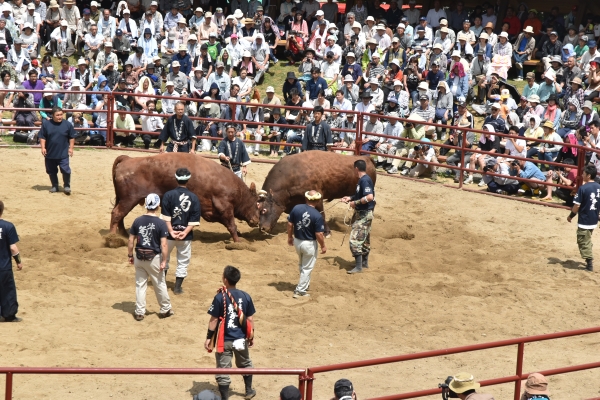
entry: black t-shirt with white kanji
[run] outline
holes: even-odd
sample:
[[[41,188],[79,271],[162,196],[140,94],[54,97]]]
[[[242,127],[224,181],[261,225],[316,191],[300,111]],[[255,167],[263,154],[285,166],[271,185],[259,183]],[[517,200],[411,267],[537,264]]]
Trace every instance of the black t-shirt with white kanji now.
[[[365,174],[359,180],[357,184],[356,191],[356,195],[352,196],[352,200],[358,200],[370,194],[373,194],[373,200],[369,202],[364,204],[360,204],[356,205],[355,209],[359,211],[369,210],[373,210],[376,204],[375,200],[375,196],[374,185],[372,180],[369,175]]]
[[[161,244],[161,238],[168,236],[168,231],[166,223],[158,217],[150,215],[144,215],[135,219],[130,229],[129,233],[137,237],[136,245],[136,249],[151,249],[157,253],[161,253],[160,242]]]
[[[197,196],[186,188],[180,186],[166,193],[163,197],[161,207],[161,218],[166,221],[170,222],[175,231],[183,231],[188,226],[194,226],[200,224],[201,209],[200,202]],[[193,240],[193,231],[190,231],[184,240]],[[169,234],[168,239],[174,240]]]
[[[580,206],[578,213],[578,227],[584,229],[594,229],[597,227],[599,219],[600,184],[593,181],[580,186],[574,198],[573,203]]]
[[[246,337],[245,332],[241,329],[238,317],[230,301],[229,296],[225,296],[227,310],[227,314],[225,320],[225,341],[234,341],[238,339],[242,339]],[[250,317],[255,314],[255,310],[253,302],[249,294],[243,291],[236,289],[227,289],[233,298],[246,317]],[[217,318],[224,316],[223,302],[223,293],[218,293],[214,298],[212,303],[208,311],[208,314]]]
[[[0,219],[0,270],[5,271],[12,269],[12,254],[9,246],[16,244],[19,240],[15,226],[11,223],[7,221]]]
[[[299,204],[294,207],[288,216],[288,222],[292,223],[294,227],[294,238],[301,240],[308,240],[312,241],[316,240],[316,232],[324,232],[324,221],[321,213],[314,208],[306,204]]]

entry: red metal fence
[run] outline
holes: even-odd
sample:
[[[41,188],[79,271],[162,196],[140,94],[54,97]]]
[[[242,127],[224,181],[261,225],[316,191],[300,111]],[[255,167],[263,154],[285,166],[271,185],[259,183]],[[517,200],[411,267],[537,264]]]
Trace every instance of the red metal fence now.
[[[0,367],[0,374],[6,375],[5,400],[11,400],[13,395],[13,380],[15,375],[26,374],[46,375],[50,374],[57,375],[173,375],[214,375],[218,374],[241,375],[294,375],[298,376],[300,392],[303,400],[312,400],[316,374],[360,368],[449,355],[517,345],[517,352],[515,374],[507,376],[480,381],[481,386],[489,386],[514,382],[513,400],[519,400],[521,389],[521,381],[527,378],[530,373],[523,373],[524,348],[526,343],[530,343],[590,334],[595,333],[600,333],[600,326],[591,328],[518,338],[493,342],[464,346],[389,357],[307,368],[257,368],[245,369],[235,368],[229,369],[207,368],[88,368]],[[437,388],[428,389],[373,398],[368,400],[396,400],[422,397],[441,393],[441,389]],[[548,376],[591,369],[600,368],[600,361],[590,363],[570,366],[541,371],[533,371]],[[596,400],[600,398],[589,399]]]
[[[461,162],[456,167],[452,166],[451,169],[459,171],[459,179],[458,186],[450,184],[444,186],[480,193],[497,196],[554,207],[564,207],[555,203],[542,203],[533,199],[523,198],[492,193],[481,190],[469,189],[464,186],[464,173],[477,173],[490,176],[501,176],[495,173],[469,169],[464,162],[465,152],[476,154],[489,154],[498,157],[497,153],[488,153],[477,149],[474,143],[472,148],[466,148],[466,141],[462,139],[462,147],[433,142],[426,142],[431,146],[461,151]],[[364,142],[363,135],[367,135],[398,139],[395,137],[363,131],[364,121],[368,118],[369,114],[353,111],[327,109],[326,112],[337,112],[355,115],[356,128],[352,129],[333,129],[333,131],[346,132],[355,136],[355,148],[334,148],[333,150],[352,152],[356,154],[365,154],[376,155],[440,167],[451,168],[446,164],[428,162],[407,157],[402,157],[360,150]],[[106,144],[105,148],[114,149],[114,139],[117,132],[126,133],[145,134],[157,136],[158,132],[150,132],[139,130],[123,130],[114,128],[113,124],[115,116],[115,95],[124,94],[117,92],[84,92],[88,94],[102,94],[108,96],[107,112],[107,128],[90,128],[90,130],[106,130]],[[600,153],[600,151],[584,146],[560,142],[553,142],[535,138],[526,138],[527,142],[557,144],[571,148],[576,148],[579,155],[578,159],[576,187],[580,185],[582,180],[581,176],[585,161],[585,153]],[[298,125],[286,125],[263,122],[259,123],[250,121],[236,120],[234,116],[231,120],[191,116],[191,120],[198,121],[246,123],[266,127],[277,126],[290,129],[304,129]],[[418,122],[424,126],[450,128],[463,133],[463,138],[465,132],[486,133],[482,130],[454,127],[432,123]],[[218,100],[208,100],[212,102],[232,107],[232,115],[236,116],[236,107],[250,106],[250,103]],[[511,177],[523,183],[534,182],[549,187],[561,187],[568,190],[572,188],[552,182],[547,183],[518,177]],[[311,110],[300,107],[281,105],[277,106],[259,103],[255,106],[271,109],[276,108],[286,110]],[[135,93],[125,93],[130,97],[147,97],[158,100],[167,98],[173,100],[171,96],[151,96]],[[245,142],[249,144],[273,145],[277,142],[251,140],[246,138]],[[535,160],[535,162],[559,168],[566,165],[549,161]],[[516,156],[500,155],[508,160],[534,160]],[[41,109],[18,109],[7,107],[3,111],[38,111]],[[148,150],[136,148],[118,148],[123,150],[150,152],[156,152],[156,150]],[[198,136],[197,140],[220,140],[220,137]],[[129,115],[156,115],[145,112],[127,111]],[[386,120],[394,119],[404,123],[411,120],[404,118],[393,118],[385,115]],[[206,100],[180,97],[183,101],[206,102]],[[279,146],[300,147],[300,143],[283,143]],[[401,139],[405,142],[424,143],[423,141],[406,138]],[[503,138],[518,137],[505,134],[493,133]],[[92,110],[64,110],[88,113],[95,112]],[[33,127],[29,128],[19,127],[20,130],[36,130],[40,127]],[[274,160],[258,160],[258,162],[274,163]],[[395,175],[389,175],[397,178],[412,179],[407,177]],[[74,93],[71,91],[55,91],[55,93]],[[32,93],[38,91],[26,91]]]

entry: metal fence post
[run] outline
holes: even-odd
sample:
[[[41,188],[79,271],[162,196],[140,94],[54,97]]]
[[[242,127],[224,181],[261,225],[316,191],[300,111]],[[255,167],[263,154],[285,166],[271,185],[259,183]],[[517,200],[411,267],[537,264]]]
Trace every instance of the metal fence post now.
[[[524,352],[524,348],[525,342],[518,343],[518,349],[516,369],[516,375],[520,378],[522,374],[523,364]],[[521,380],[515,381],[514,392],[514,400],[519,400],[520,396]]]
[[[466,130],[462,131],[459,130],[459,136],[460,134],[462,138],[461,149],[461,161],[460,159],[461,164],[459,172],[459,189],[462,189],[464,180],[465,168],[465,154],[466,148],[467,132]]]
[[[13,373],[11,372],[7,372],[6,375],[5,395],[5,400],[12,400],[12,396],[13,378]]]
[[[355,114],[357,118],[356,128],[357,132],[356,131],[355,150],[355,155],[360,155],[361,147],[362,149],[362,134],[361,134],[363,127],[363,117],[362,113],[358,113],[360,114]]]
[[[577,190],[583,183],[583,170],[585,166],[586,151],[584,147],[578,147],[578,166],[577,164],[578,172],[576,182],[575,190]]]
[[[114,101],[115,101],[113,92],[108,92],[107,118],[106,142],[106,147],[112,148],[114,143],[114,138],[113,123]]]
[[[314,379],[314,375],[309,368],[307,372],[306,389],[306,393],[305,400],[312,400],[313,383]]]

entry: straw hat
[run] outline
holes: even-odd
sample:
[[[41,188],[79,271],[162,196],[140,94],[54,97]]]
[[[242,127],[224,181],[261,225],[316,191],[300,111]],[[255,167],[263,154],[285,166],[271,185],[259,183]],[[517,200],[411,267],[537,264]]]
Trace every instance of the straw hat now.
[[[244,22],[245,26],[247,24],[254,24],[254,20],[251,18],[246,18],[245,20],[244,18]]]
[[[479,388],[480,384],[475,381],[473,375],[469,373],[461,372],[454,376],[452,381],[450,382],[449,387],[453,392],[460,394],[465,392],[469,390],[473,390]]]
[[[552,121],[546,120],[542,125],[543,128],[548,128],[552,130],[554,130],[554,125]]]
[[[489,28],[493,29],[494,28],[494,24],[492,22],[488,22],[485,26],[485,29]]]

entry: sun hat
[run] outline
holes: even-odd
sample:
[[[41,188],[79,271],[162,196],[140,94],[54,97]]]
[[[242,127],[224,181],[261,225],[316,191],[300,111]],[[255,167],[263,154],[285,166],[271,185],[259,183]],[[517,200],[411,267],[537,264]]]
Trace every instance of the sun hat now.
[[[442,25],[447,26],[448,24],[448,23],[447,19],[442,19],[439,21],[439,25]]]
[[[344,77],[343,83],[344,82],[354,82],[354,80],[352,76],[353,75],[348,74]]]
[[[403,23],[399,23],[397,27],[398,28],[406,29],[406,25]]]
[[[32,1],[32,3],[29,3],[27,6],[28,9],[32,9],[35,10],[35,5]]]
[[[588,100],[584,102],[583,107],[583,108],[587,108],[591,110],[593,110],[593,105],[592,101]]]
[[[184,44],[180,44],[178,48],[178,51],[187,51],[187,46]]]
[[[212,18],[213,16],[212,12],[208,11],[205,14],[205,18]]]
[[[244,51],[242,55],[242,58],[247,57],[252,57],[251,53],[249,52],[251,51],[245,50]]]
[[[460,59],[461,55],[459,50],[454,50],[451,55],[451,57],[459,57]]]
[[[497,36],[499,37],[503,37],[508,39],[508,33],[503,31],[504,32],[502,32]]]
[[[287,72],[286,80],[287,79],[297,79],[294,72],[292,71],[291,71]]]
[[[400,63],[398,59],[393,59],[391,62],[391,64],[395,64],[396,66],[400,67]]]
[[[379,80],[375,77],[374,77],[369,80],[369,84],[375,84],[379,86]]]
[[[496,109],[500,109],[501,107],[500,103],[496,102],[494,102],[491,106],[491,107]]]
[[[267,93],[273,93],[275,92],[273,87],[272,86],[268,86],[265,91]]]
[[[130,14],[131,13],[129,9],[127,8],[125,8],[122,12],[123,15],[128,14]],[[66,1],[65,4],[67,3]]]
[[[224,68],[224,63],[222,61],[218,61],[215,66],[215,68]]]
[[[531,95],[528,99],[529,102],[533,102],[540,103],[540,97],[537,95]]]
[[[371,38],[372,39],[367,40],[366,43],[367,44],[376,44],[376,45],[378,44],[376,40]]]
[[[366,17],[365,22],[368,21],[372,21],[374,22],[375,20],[373,16],[367,16],[367,19]]]
[[[494,23],[490,22],[489,22],[485,25],[484,29],[490,28],[493,29],[494,27]]]
[[[236,19],[241,19],[243,17],[243,13],[240,9],[236,9],[233,14]]]
[[[435,45],[434,43],[433,49],[438,49],[443,51],[443,47],[440,43],[436,43]]]
[[[180,67],[180,65],[179,61],[174,61],[171,63],[171,67]]]
[[[346,56],[347,59],[349,57],[356,58],[355,54],[353,52],[349,52]]]
[[[399,43],[399,41],[400,41],[398,37],[393,37],[392,42],[393,43]]]
[[[542,125],[542,127],[548,128],[554,130],[554,123],[552,121],[548,120],[546,120]]]
[[[447,33],[449,32],[448,28],[444,26],[445,27],[440,28],[440,32],[443,33]]]
[[[486,32],[482,32],[479,37],[480,39],[484,38],[483,39],[489,40],[489,36]]]
[[[79,58],[78,61],[77,65],[83,65],[81,64],[85,65],[87,64],[84,58]]]
[[[419,98],[420,101],[424,101],[427,100],[428,102],[429,98],[427,95],[423,94],[424,95],[420,95]]]
[[[548,389],[548,384],[547,380],[543,374],[537,373],[531,373],[528,377],[525,383],[525,390],[524,388],[525,393],[533,395],[549,395],[550,393]]]
[[[460,394],[465,392],[469,390],[473,390],[479,388],[480,384],[475,381],[473,375],[469,373],[461,372],[454,376],[452,381],[450,382],[449,387],[453,392]]]
[[[532,27],[530,26],[528,26],[522,31],[526,33],[531,33],[533,34],[534,32]]]
[[[250,24],[254,24],[254,20],[251,18],[247,18],[245,19],[244,20],[244,25]]]
[[[430,89],[429,88],[428,83],[424,81],[421,81],[419,84],[417,89],[426,90]]]
[[[370,91],[366,90],[367,91],[364,91],[361,97],[361,98],[365,99],[366,98],[372,98],[372,93],[371,95]]]
[[[200,12],[204,13],[203,9],[201,7],[197,7],[194,12]]]
[[[384,25],[380,24],[379,23],[376,27],[376,30],[384,30],[387,28]]]
[[[526,75],[526,79],[535,79],[535,73],[533,72],[528,72]]]
[[[154,193],[150,193],[152,194],[147,195],[145,201],[145,208],[148,209],[157,209],[160,204],[160,197],[156,194]]]
[[[320,9],[316,11],[315,16],[323,16],[324,14],[324,12]]]
[[[376,53],[373,53],[371,57],[373,58],[377,58],[380,59],[381,57],[379,53],[375,52]]]
[[[62,20],[60,23],[61,26],[65,26],[68,27],[68,22],[66,20]]]
[[[79,79],[74,79],[72,85],[72,87],[81,87],[81,83]]]
[[[402,81],[398,80],[394,80],[393,85],[394,86],[399,86],[403,87],[403,85]]]
[[[174,86],[174,82],[172,81],[167,81],[165,85],[166,86]]]

